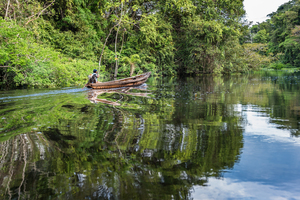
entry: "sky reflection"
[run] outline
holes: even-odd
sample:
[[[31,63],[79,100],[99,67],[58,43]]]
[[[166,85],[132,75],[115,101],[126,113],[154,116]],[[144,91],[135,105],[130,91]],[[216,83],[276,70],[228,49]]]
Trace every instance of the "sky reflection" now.
[[[197,200],[204,199],[261,199],[268,200],[268,199],[272,200],[293,199],[300,199],[300,189],[296,189],[300,185],[297,183],[291,183],[286,185],[286,187],[292,188],[295,190],[290,191],[271,185],[265,185],[258,182],[243,182],[239,180],[235,179],[227,178],[219,179],[213,178],[209,178],[208,187],[195,186],[192,193],[193,199]]]
[[[273,123],[270,123],[270,117],[266,114],[262,115],[260,112],[262,111],[257,107],[249,106],[248,107],[244,112],[244,116],[246,116],[247,122],[248,122],[246,128],[245,126],[245,131],[244,136],[266,136],[262,138],[264,139],[263,140],[268,143],[274,142],[287,143],[292,144],[298,146],[300,146],[300,138],[292,137],[291,138],[291,134],[290,130],[286,129],[282,129],[281,126]]]
[[[281,126],[270,122],[270,118],[262,109],[257,106],[247,105],[249,106],[236,105],[236,111],[240,112],[246,120],[244,135],[244,146],[240,162],[235,164],[234,168],[230,171],[224,174],[223,178],[217,179],[212,177],[208,179],[207,187],[194,186],[192,195],[194,199],[270,199],[274,200],[281,199],[300,199],[300,158],[299,154],[300,150],[300,138],[292,137],[290,130],[279,128]]]

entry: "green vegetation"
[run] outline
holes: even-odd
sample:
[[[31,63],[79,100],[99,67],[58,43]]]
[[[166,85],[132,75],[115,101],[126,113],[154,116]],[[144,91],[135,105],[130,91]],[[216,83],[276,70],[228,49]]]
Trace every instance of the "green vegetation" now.
[[[252,26],[251,31],[254,44],[255,43],[260,43],[266,46],[265,56],[266,55],[273,58],[276,62],[266,67],[273,69],[300,68],[300,45],[299,41],[300,37],[300,19],[299,15],[300,7],[300,0],[292,0],[280,6],[277,11],[267,15],[271,18],[266,21]]]
[[[298,15],[300,8],[300,0],[293,0],[280,6],[276,12],[270,14],[271,19],[251,27],[243,21],[244,12],[243,5],[243,0],[233,1],[220,0],[196,1],[191,0],[177,1],[145,1],[139,0],[125,1],[89,0],[85,1],[77,0],[32,1],[0,0],[0,85],[2,89],[21,87],[51,87],[75,85],[83,85],[92,69],[97,68],[102,76],[117,75],[128,76],[152,70],[152,74],[167,75],[185,74],[230,73],[243,72],[264,67],[272,69],[282,69],[300,67],[300,19]]]
[[[7,22],[3,20],[0,20],[0,65],[5,65],[0,68],[1,82],[2,87],[10,88],[15,86],[24,85],[31,87],[46,87],[65,86],[82,84],[82,80],[86,78],[87,71],[90,71],[90,66],[93,65],[93,62],[81,59],[70,59],[63,54],[53,49],[53,47],[37,43],[32,32],[18,25],[14,22]]]
[[[124,76],[149,71],[154,74],[167,75],[174,75],[179,73],[188,74],[221,73],[243,72],[258,68],[271,62],[263,55],[259,55],[243,45],[249,26],[243,22],[244,11],[243,6],[243,0],[232,1],[222,0],[195,1],[191,0],[176,1],[166,0],[162,1],[124,0],[86,0],[55,0],[51,1],[0,0],[0,84],[2,89],[18,87],[51,87],[84,84],[87,80],[87,75],[95,68],[100,68],[99,72],[104,76],[120,74]],[[259,41],[264,41],[268,39],[262,31]]]

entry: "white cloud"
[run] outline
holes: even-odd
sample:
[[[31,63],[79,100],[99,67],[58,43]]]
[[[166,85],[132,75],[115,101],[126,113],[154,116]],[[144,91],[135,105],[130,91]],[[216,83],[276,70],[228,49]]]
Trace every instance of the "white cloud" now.
[[[228,178],[219,179],[213,178],[209,178],[208,183],[209,187],[196,186],[192,189],[194,190],[192,194],[193,199],[197,200],[210,199],[262,199],[267,200],[296,199],[300,199],[300,190],[298,189],[292,191],[280,190],[274,186],[266,185],[260,183],[254,182],[239,182],[236,180]],[[289,186],[287,187],[294,188],[298,188],[298,185]]]
[[[270,117],[268,116],[256,116],[260,113],[256,110],[260,108],[254,108],[250,106],[249,107],[246,112],[246,116],[248,124],[245,128],[244,136],[255,136],[253,135],[261,136],[265,136],[265,142],[269,143],[276,142],[292,144],[298,146],[300,146],[300,138],[292,137],[291,138],[291,134],[290,130],[284,129],[279,129],[278,127],[279,125],[273,123],[269,123]]]
[[[285,3],[290,1],[288,0],[244,0],[244,6],[247,14],[246,17],[248,20],[249,21],[253,21],[253,23],[265,21],[267,19],[267,15],[271,13],[276,11],[280,5],[284,4]]]

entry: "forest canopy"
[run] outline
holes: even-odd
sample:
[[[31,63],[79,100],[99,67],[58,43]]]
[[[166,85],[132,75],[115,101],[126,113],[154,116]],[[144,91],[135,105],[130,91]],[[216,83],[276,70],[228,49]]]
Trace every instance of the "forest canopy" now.
[[[276,69],[300,67],[300,13],[300,0],[292,0],[280,6],[277,11],[267,15],[271,18],[261,23],[254,24],[251,28],[251,33],[254,43],[265,46],[264,54],[274,57],[276,61],[270,65],[270,67]]]
[[[245,72],[270,63],[271,59],[260,53],[252,45],[243,45],[247,40],[249,24],[245,23],[244,17],[245,13],[242,0],[231,1],[227,0],[173,0],[155,1],[133,0],[48,0],[44,1],[36,0],[0,0],[0,83],[2,88],[12,88],[20,86],[35,87],[52,87],[84,84],[89,73],[95,68],[99,69],[101,75],[115,74],[125,76],[150,71],[154,74],[164,75],[221,73]]]

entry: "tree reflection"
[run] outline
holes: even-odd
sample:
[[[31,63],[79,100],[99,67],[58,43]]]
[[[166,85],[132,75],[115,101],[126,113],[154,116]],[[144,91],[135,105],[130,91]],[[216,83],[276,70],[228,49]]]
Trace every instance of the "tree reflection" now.
[[[197,82],[193,87],[181,86],[182,82],[158,80],[153,79],[151,93],[133,88],[119,91],[93,91],[89,94],[91,102],[100,97],[121,105],[111,104],[97,104],[97,108],[92,105],[75,103],[69,99],[67,104],[61,104],[52,108],[52,113],[65,112],[67,116],[51,124],[42,126],[37,130],[30,131],[14,136],[1,143],[1,193],[3,198],[12,199],[44,198],[63,199],[87,199],[189,199],[194,185],[206,185],[208,176],[221,177],[225,170],[233,167],[238,160],[243,143],[241,123],[241,118],[233,112],[234,108],[221,103],[195,100],[194,94],[207,83],[212,93],[216,87],[215,80],[206,80]],[[74,113],[68,116],[68,112]]]

